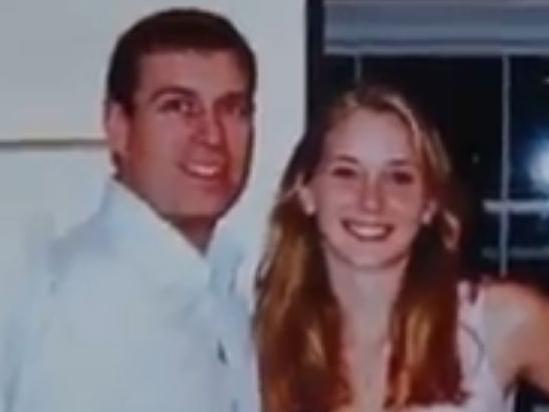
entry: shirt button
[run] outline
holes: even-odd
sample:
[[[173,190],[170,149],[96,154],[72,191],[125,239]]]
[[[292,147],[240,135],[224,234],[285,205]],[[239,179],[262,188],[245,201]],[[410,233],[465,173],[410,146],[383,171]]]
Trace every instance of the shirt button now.
[[[217,349],[217,356],[218,358],[221,362],[222,363],[226,365],[227,363],[227,359],[226,352],[223,346],[220,342],[218,342]]]

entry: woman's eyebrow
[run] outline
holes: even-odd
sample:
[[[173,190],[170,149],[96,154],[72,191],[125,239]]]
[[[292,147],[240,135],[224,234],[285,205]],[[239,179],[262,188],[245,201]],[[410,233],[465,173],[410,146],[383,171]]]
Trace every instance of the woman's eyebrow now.
[[[329,160],[334,161],[344,162],[349,163],[354,163],[354,164],[358,163],[358,160],[354,157],[350,155],[342,154],[337,154],[334,156],[329,157]]]

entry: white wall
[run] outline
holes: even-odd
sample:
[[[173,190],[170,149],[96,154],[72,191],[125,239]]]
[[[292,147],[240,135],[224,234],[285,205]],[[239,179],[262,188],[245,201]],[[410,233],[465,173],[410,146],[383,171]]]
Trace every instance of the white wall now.
[[[272,2],[249,0],[121,0],[114,1],[52,0],[43,2],[34,0],[6,0],[0,3],[0,48],[2,55],[2,75],[0,79],[0,111],[3,115],[0,125],[0,139],[27,138],[49,138],[100,137],[102,133],[100,122],[100,107],[106,63],[116,37],[138,18],[160,8],[193,5],[218,11],[230,17],[250,40],[257,51],[262,69],[263,85],[276,84],[280,86],[283,79],[289,83],[285,94],[299,104],[302,92],[301,71],[303,55],[302,34],[303,6],[301,0],[283,0]],[[281,87],[277,97],[272,96],[268,89],[262,90],[262,97],[273,102],[279,99],[285,87]],[[271,76],[277,72],[276,80]]]
[[[221,12],[227,16],[241,29],[256,51],[259,62],[259,86],[257,104],[255,162],[248,190],[229,218],[229,225],[237,227],[243,242],[256,246],[260,243],[262,225],[280,171],[283,167],[294,143],[301,133],[304,113],[305,39],[304,6],[301,0],[258,1],[254,0],[196,0],[192,1],[140,0],[95,1],[79,0],[52,0],[45,2],[33,0],[4,1],[0,5],[0,49],[2,53],[0,84],[0,187],[2,194],[0,205],[0,250],[5,250],[18,243],[28,222],[47,221],[48,230],[59,233],[82,219],[92,211],[98,200],[104,179],[109,173],[109,163],[103,146],[100,113],[104,77],[109,53],[117,35],[140,16],[163,7],[193,5]]]

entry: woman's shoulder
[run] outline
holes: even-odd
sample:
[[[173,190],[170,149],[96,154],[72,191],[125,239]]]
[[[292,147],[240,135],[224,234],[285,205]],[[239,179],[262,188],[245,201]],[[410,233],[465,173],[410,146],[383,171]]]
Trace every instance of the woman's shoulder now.
[[[485,280],[477,282],[460,282],[459,291],[462,315],[471,325],[487,346],[488,352],[496,353],[507,352],[508,348],[520,345],[519,335],[530,328],[531,323],[537,316],[538,308],[542,298],[535,289],[515,282],[504,280]]]
[[[520,327],[527,325],[541,316],[545,315],[549,304],[549,299],[533,286],[510,280],[495,280],[491,279],[477,282],[460,282],[459,287],[460,301],[468,302],[468,306],[480,307],[482,311],[482,317],[489,326],[496,325],[501,329],[509,330],[510,333],[517,332]]]
[[[480,290],[483,295],[483,313],[487,348],[493,355],[498,366],[505,371],[506,381],[510,382],[528,366],[539,353],[545,352],[549,334],[547,323],[549,319],[549,301],[542,293],[531,286],[510,281],[492,281],[481,284]]]
[[[516,332],[523,326],[527,326],[530,322],[534,321],[547,310],[548,300],[541,292],[531,285],[523,284],[510,280],[496,280],[492,281],[486,281],[479,285],[480,293],[484,294],[484,307],[486,319],[501,319],[504,321],[501,326],[512,329]]]

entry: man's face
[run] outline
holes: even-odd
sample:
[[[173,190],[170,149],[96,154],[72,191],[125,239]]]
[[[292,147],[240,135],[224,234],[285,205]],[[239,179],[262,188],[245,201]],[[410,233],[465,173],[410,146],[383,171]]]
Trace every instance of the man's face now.
[[[133,98],[133,112],[128,113],[115,103],[110,104],[107,112],[106,125],[112,152],[118,159],[121,180],[155,209],[157,213],[170,221],[178,223],[201,221],[212,224],[228,210],[243,188],[248,169],[252,140],[252,105],[247,76],[239,66],[236,56],[230,51],[159,51],[143,56],[140,62],[138,82]]]

